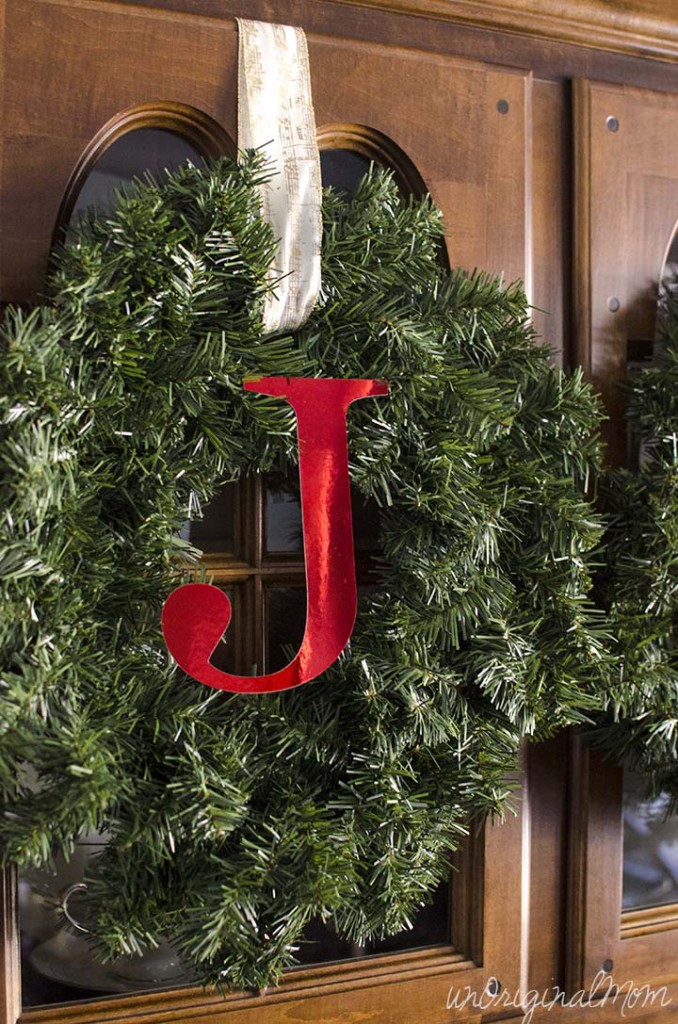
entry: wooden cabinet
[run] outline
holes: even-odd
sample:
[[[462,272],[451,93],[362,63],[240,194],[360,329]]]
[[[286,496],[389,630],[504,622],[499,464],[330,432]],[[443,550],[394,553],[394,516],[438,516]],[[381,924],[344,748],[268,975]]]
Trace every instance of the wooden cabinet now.
[[[611,419],[606,429],[610,460],[624,460],[623,401],[616,387],[625,373],[628,343],[652,339],[657,278],[678,217],[678,15],[659,0],[635,0],[622,6],[591,0],[586,5],[555,0],[326,0],[122,0],[10,0],[4,21],[3,113],[0,130],[0,301],[30,303],[39,295],[55,226],[67,212],[91,164],[117,136],[140,127],[167,128],[185,136],[206,156],[234,151],[236,130],[237,15],[302,25],[307,32],[320,145],[351,148],[396,167],[405,182],[428,189],[444,212],[450,263],[524,280],[538,333],[553,344],[565,365],[580,361],[603,395]],[[520,992],[586,988],[609,960],[617,980],[671,984],[678,978],[678,909],[622,916],[620,899],[621,817],[619,772],[593,764],[577,740],[565,736],[527,752],[519,813],[470,841],[454,886],[450,942],[428,949],[291,972],[277,991],[221,997],[190,989],[26,1011],[22,1022],[110,1021],[280,1024],[284,1021],[393,1024],[491,1019],[493,1011],[470,1002],[448,1006],[450,990]],[[4,892],[4,1024],[15,1024],[19,1011],[13,881],[8,875]],[[620,1005],[570,1011],[535,1009],[533,1020],[620,1020]],[[627,1019],[670,1020],[670,1009],[627,1006]],[[521,1014],[511,1001],[494,1012],[518,1020]]]
[[[651,343],[654,336],[659,283],[664,263],[678,220],[678,107],[675,94],[579,79],[574,83],[575,139],[575,279],[578,338],[577,361],[584,366],[604,398],[611,417],[606,433],[609,460],[617,464],[625,462],[625,437],[618,424],[623,414],[623,395],[619,386],[625,375],[629,343]]]
[[[578,740],[574,745],[572,804],[572,827],[570,843],[570,894],[566,968],[569,989],[589,989],[604,972],[639,986],[645,984],[657,989],[666,986],[669,991],[664,1001],[671,1000],[678,976],[678,908],[673,904],[622,911],[622,772],[616,766],[605,763]],[[654,1008],[660,1009],[661,998]]]

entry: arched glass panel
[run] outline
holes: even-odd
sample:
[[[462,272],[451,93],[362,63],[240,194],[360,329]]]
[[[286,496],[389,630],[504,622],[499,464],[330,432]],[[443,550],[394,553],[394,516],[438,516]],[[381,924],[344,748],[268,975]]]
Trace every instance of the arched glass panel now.
[[[323,186],[329,186],[349,194],[354,192],[360,180],[368,171],[372,162],[368,157],[349,149],[323,149],[320,154],[322,180]]]
[[[323,183],[351,192],[371,163],[393,171],[396,183],[404,196],[422,197],[428,191],[424,181],[411,159],[396,143],[380,132],[365,125],[351,124],[324,125],[318,132]]]
[[[137,179],[142,179],[149,174],[157,183],[182,165],[189,162],[200,167],[204,162],[203,157],[193,144],[175,132],[160,128],[139,128],[127,132],[114,140],[95,162],[81,186],[70,214],[69,228],[84,214],[95,210],[102,213],[110,212],[115,206],[116,194]]]

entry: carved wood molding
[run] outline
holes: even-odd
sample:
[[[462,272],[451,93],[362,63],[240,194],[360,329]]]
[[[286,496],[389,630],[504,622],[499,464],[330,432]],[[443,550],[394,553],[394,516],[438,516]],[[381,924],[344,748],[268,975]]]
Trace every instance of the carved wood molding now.
[[[627,911],[622,914],[621,935],[623,939],[646,935],[660,931],[674,931],[678,926],[678,903],[665,906],[654,906],[638,910]]]
[[[678,12],[661,0],[631,0],[623,5],[612,5],[605,0],[494,0],[340,0],[342,4],[459,23],[472,27],[506,32],[629,55],[672,61],[678,57]]]
[[[592,368],[591,280],[591,195],[590,182],[591,170],[590,83],[584,80],[578,79],[572,82],[574,169],[574,191],[575,195],[573,229],[573,273],[572,280],[574,348],[573,352],[575,363],[583,368],[586,378],[591,380]]]
[[[213,159],[225,154],[235,159],[237,150],[234,141],[218,123],[202,111],[178,103],[160,102],[156,103],[148,102],[134,106],[117,114],[103,126],[85,148],[67,184],[56,221],[52,246],[61,240],[70,220],[78,196],[87,178],[98,160],[108,147],[128,132],[143,129],[159,129],[174,133],[193,144],[199,153],[206,158]]]
[[[161,9],[219,19],[242,16],[302,25],[308,29],[308,20],[316,21],[311,12],[321,16],[321,7],[328,12],[346,7],[385,14],[405,15],[553,43],[567,44],[627,56],[651,58],[663,62],[674,62],[678,56],[678,8],[665,0],[627,0],[622,4],[613,0],[229,0],[226,11],[223,0],[116,0],[125,5]],[[90,5],[94,0],[67,0],[71,6]]]

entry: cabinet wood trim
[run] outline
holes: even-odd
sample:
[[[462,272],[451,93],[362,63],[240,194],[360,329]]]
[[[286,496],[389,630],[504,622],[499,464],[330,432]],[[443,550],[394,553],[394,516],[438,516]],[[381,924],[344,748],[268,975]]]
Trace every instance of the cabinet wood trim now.
[[[636,0],[622,12],[599,0],[583,3],[579,0],[506,0],[502,3],[488,3],[483,0],[343,0],[355,6],[367,6],[397,12],[460,22],[478,28],[497,30],[610,51],[669,60],[674,59],[678,53],[678,15],[670,12],[661,0]]]
[[[603,975],[610,974],[618,986],[667,986],[678,979],[678,904],[622,912],[623,831],[622,824],[622,770],[590,748],[582,738],[574,737],[572,752],[572,781],[570,823],[570,873],[567,896],[568,910],[565,981],[568,993],[595,991]]]
[[[424,18],[477,28],[621,54],[670,62],[678,57],[678,11],[671,10],[664,0],[630,0],[623,8],[606,0],[481,0],[339,0],[335,3],[331,0],[323,6],[349,7]],[[222,10],[221,0],[162,0],[163,6],[219,18]],[[128,3],[148,5],[148,0],[122,0]],[[252,1],[247,0],[242,6],[247,7]],[[153,7],[157,0],[149,0]]]
[[[590,199],[591,150],[590,141],[590,87],[587,81],[578,78],[572,84],[573,121],[574,127],[573,147],[574,203],[572,281],[573,307],[573,355],[575,365],[581,366],[586,376],[590,379],[592,368],[591,313],[591,244],[590,240],[591,222]]]
[[[653,933],[659,931],[675,930],[678,926],[678,903],[665,906],[653,907],[622,912],[621,934],[622,938],[629,938]]]
[[[3,981],[0,991],[0,1024],[14,1024],[19,1014],[21,1005],[20,976],[20,954],[17,909],[17,875],[14,867],[9,867],[4,870],[0,869],[0,909],[2,916],[0,951],[1,962],[0,977]]]

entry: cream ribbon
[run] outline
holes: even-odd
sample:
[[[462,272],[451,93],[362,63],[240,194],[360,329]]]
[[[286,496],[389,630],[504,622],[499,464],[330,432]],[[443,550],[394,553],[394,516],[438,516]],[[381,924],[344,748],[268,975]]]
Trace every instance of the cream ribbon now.
[[[272,170],[272,177],[261,189],[262,215],[271,226],[279,245],[267,278],[275,290],[267,296],[264,311],[264,329],[266,334],[293,330],[305,322],[315,305],[320,287],[320,255],[322,231],[320,166],[311,93],[309,61],[305,35],[301,28],[237,19],[239,28],[238,150],[258,149],[264,153]]]

